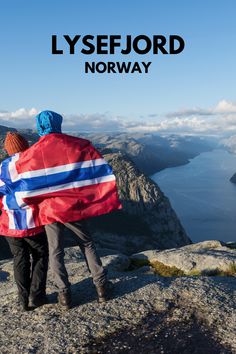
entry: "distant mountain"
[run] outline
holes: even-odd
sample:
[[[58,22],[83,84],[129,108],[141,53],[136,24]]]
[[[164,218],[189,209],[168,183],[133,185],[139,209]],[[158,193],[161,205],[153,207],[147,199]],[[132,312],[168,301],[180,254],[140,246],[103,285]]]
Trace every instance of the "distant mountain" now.
[[[84,137],[92,141],[94,145],[103,151],[118,152],[124,153],[126,155],[136,164],[141,171],[148,175],[153,174],[165,168],[178,166],[188,163],[190,159],[203,152],[209,151],[213,149],[217,146],[218,142],[216,139],[195,136],[165,135],[161,135],[145,133],[144,134],[138,133],[129,134],[123,133],[114,133],[80,134],[74,133],[73,135]],[[39,138],[36,132],[35,132],[30,129],[21,129],[20,132],[29,142],[31,144],[35,143]],[[10,130],[16,131],[16,129],[0,126],[0,149],[2,148],[6,132]],[[2,158],[6,157],[3,153]]]
[[[185,136],[171,135],[161,136],[154,134],[113,134],[109,135],[105,134],[89,134],[85,136],[90,139],[96,145],[101,148],[109,149],[113,152],[121,152],[127,155],[138,167],[142,171],[146,174],[150,175],[163,169],[168,167],[172,167],[182,165],[188,163],[190,159],[203,152],[209,151],[213,149],[217,146],[218,142],[215,138],[206,138],[194,136]]]
[[[18,131],[14,128],[12,128],[5,126],[0,125],[0,135],[4,135],[5,134],[9,131]]]

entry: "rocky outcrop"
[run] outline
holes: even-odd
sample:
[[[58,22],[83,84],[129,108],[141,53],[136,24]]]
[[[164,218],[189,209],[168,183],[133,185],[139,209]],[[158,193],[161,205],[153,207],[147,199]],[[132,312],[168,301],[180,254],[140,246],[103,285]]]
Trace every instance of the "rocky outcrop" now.
[[[178,248],[163,251],[153,250],[139,253],[131,256],[132,259],[138,261],[142,260],[143,261],[147,260],[151,264],[156,261],[158,261],[169,267],[175,267],[181,270],[187,274],[190,273],[213,274],[220,271],[224,272],[231,271],[236,273],[236,250],[228,247],[226,243],[214,240],[212,241],[206,241]]]
[[[113,284],[113,289],[110,301],[104,304],[98,304],[96,300],[96,293],[79,249],[75,247],[66,249],[66,264],[72,285],[73,307],[70,311],[64,311],[59,308],[54,291],[51,274],[49,273],[47,288],[49,303],[35,310],[23,313],[18,310],[17,301],[17,292],[13,280],[11,261],[0,262],[0,350],[1,354],[22,353],[42,353],[46,354],[67,353],[152,353],[169,353],[173,354],[186,353],[192,353],[231,354],[236,352],[236,332],[235,298],[236,284],[234,277],[178,277],[164,278],[143,270],[124,271],[129,265],[130,258],[124,255],[110,254],[110,250],[100,250],[103,263],[108,269],[110,279]]]
[[[119,194],[123,206],[123,210],[96,218],[89,221],[92,232],[99,246],[117,250],[123,253],[130,254],[138,251],[156,248],[161,249],[177,247],[191,243],[191,241],[187,236],[167,197],[161,191],[157,185],[149,178],[139,171],[132,161],[121,153],[113,153],[105,155],[106,160],[110,163],[116,176]]]

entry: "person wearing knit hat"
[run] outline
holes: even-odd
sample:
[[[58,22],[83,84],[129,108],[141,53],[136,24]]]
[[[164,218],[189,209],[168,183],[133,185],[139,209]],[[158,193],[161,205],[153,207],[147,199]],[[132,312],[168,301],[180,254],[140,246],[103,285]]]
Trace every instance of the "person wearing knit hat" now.
[[[48,251],[47,238],[43,227],[38,227],[27,230],[10,230],[9,228],[7,213],[3,206],[2,197],[0,197],[0,208],[2,212],[0,219],[0,234],[5,236],[14,258],[13,264],[14,270],[14,276],[18,290],[18,297],[22,311],[26,311],[29,310],[29,298],[31,301],[31,307],[37,307],[47,303],[46,292],[46,283],[48,264]],[[29,146],[27,140],[17,132],[8,132],[5,139],[4,147],[9,156],[25,151]],[[32,266],[30,260],[30,254],[31,256]]]
[[[16,132],[8,132],[6,136],[4,144],[4,148],[8,154],[10,156],[16,153],[22,152],[29,148],[29,145],[26,139],[18,133]]]

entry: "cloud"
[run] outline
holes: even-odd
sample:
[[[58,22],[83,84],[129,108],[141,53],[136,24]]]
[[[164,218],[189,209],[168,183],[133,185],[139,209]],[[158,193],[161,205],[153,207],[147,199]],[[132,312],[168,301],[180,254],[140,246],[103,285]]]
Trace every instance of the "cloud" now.
[[[108,112],[106,113],[80,114],[63,114],[63,131],[84,131],[98,132],[107,131],[119,131],[123,129],[125,125],[123,123],[124,117],[118,116],[114,116]],[[17,110],[12,112],[0,111],[0,125],[17,128],[18,129],[27,128],[34,129],[36,128],[35,121],[35,116],[41,111],[34,108],[29,109],[21,108]]]
[[[224,100],[221,100],[213,110],[213,112],[217,114],[217,113],[226,114],[226,115],[231,113],[235,113],[236,115],[236,105],[235,103]]]
[[[222,100],[214,107],[206,109],[200,108],[197,107],[188,109],[184,109],[177,111],[168,113],[166,116],[171,118],[174,117],[180,117],[201,116],[210,116],[220,114],[227,115],[231,113],[232,113],[236,114],[236,104],[232,102],[226,100]]]
[[[165,119],[160,122],[161,123],[149,122],[144,122],[141,124],[137,125],[127,125],[127,130],[130,131],[137,131],[135,130],[146,132],[150,131],[151,132],[165,131],[166,132],[170,131],[171,132],[194,132],[198,131],[199,133],[201,132],[205,132],[207,127],[204,120],[201,120],[196,117],[190,118],[180,118],[176,117],[172,119]],[[208,130],[210,128],[209,124],[208,126]]]
[[[162,122],[162,128],[167,130],[173,128],[175,123],[177,132],[181,128],[182,131],[197,133],[203,133],[224,134],[224,133],[236,131],[236,103],[229,101],[225,100],[221,100],[213,107],[205,109],[203,108],[196,108],[184,109],[166,114],[166,118]]]
[[[190,109],[183,109],[175,112],[171,112],[166,115],[166,116],[170,118],[175,117],[183,117],[198,116],[207,116],[215,114],[210,110],[198,108],[192,108]]]
[[[0,124],[3,125],[16,128],[30,128],[34,129],[35,127],[35,122],[34,118],[38,112],[35,108],[28,109],[22,108],[18,109],[18,110],[11,112],[4,111],[0,111]]]
[[[32,108],[28,110],[24,108],[21,108],[17,110],[12,112],[2,111],[0,111],[0,119],[1,119],[5,120],[10,121],[13,119],[21,119],[30,118],[36,115],[39,112],[34,108]]]
[[[161,117],[159,113],[149,113],[145,116],[140,116],[135,119],[130,119],[127,117],[116,115],[109,112],[85,114],[78,113],[70,114],[62,114],[64,118],[63,127],[63,131],[90,132],[123,131],[130,132],[167,132],[203,134],[217,134],[221,135],[225,133],[231,133],[236,134],[236,104],[226,100],[222,100],[213,107],[209,108],[188,108],[173,112],[169,112]],[[30,128],[35,129],[35,116],[40,111],[34,108],[29,109],[21,108],[13,112],[0,111],[0,124],[3,125],[18,128]]]
[[[111,131],[119,131],[123,129],[123,117],[117,116],[107,113],[95,113],[93,114],[79,114],[63,115],[64,119],[63,126],[64,130],[69,130],[84,131],[96,132]]]
[[[154,113],[150,114],[148,114],[148,117],[153,118],[159,117],[158,116],[158,114]]]

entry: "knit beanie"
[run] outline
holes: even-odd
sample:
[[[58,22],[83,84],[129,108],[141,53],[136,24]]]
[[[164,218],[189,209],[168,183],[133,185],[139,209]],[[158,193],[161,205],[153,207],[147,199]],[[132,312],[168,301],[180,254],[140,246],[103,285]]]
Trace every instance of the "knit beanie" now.
[[[29,145],[26,139],[18,133],[14,132],[8,132],[6,136],[4,144],[4,148],[7,152],[9,156],[10,156],[16,153],[21,152],[25,150],[29,147]]]
[[[43,136],[52,133],[61,133],[61,127],[62,121],[63,119],[61,115],[55,112],[51,111],[43,111],[37,115],[36,118],[36,123],[39,136]]]

